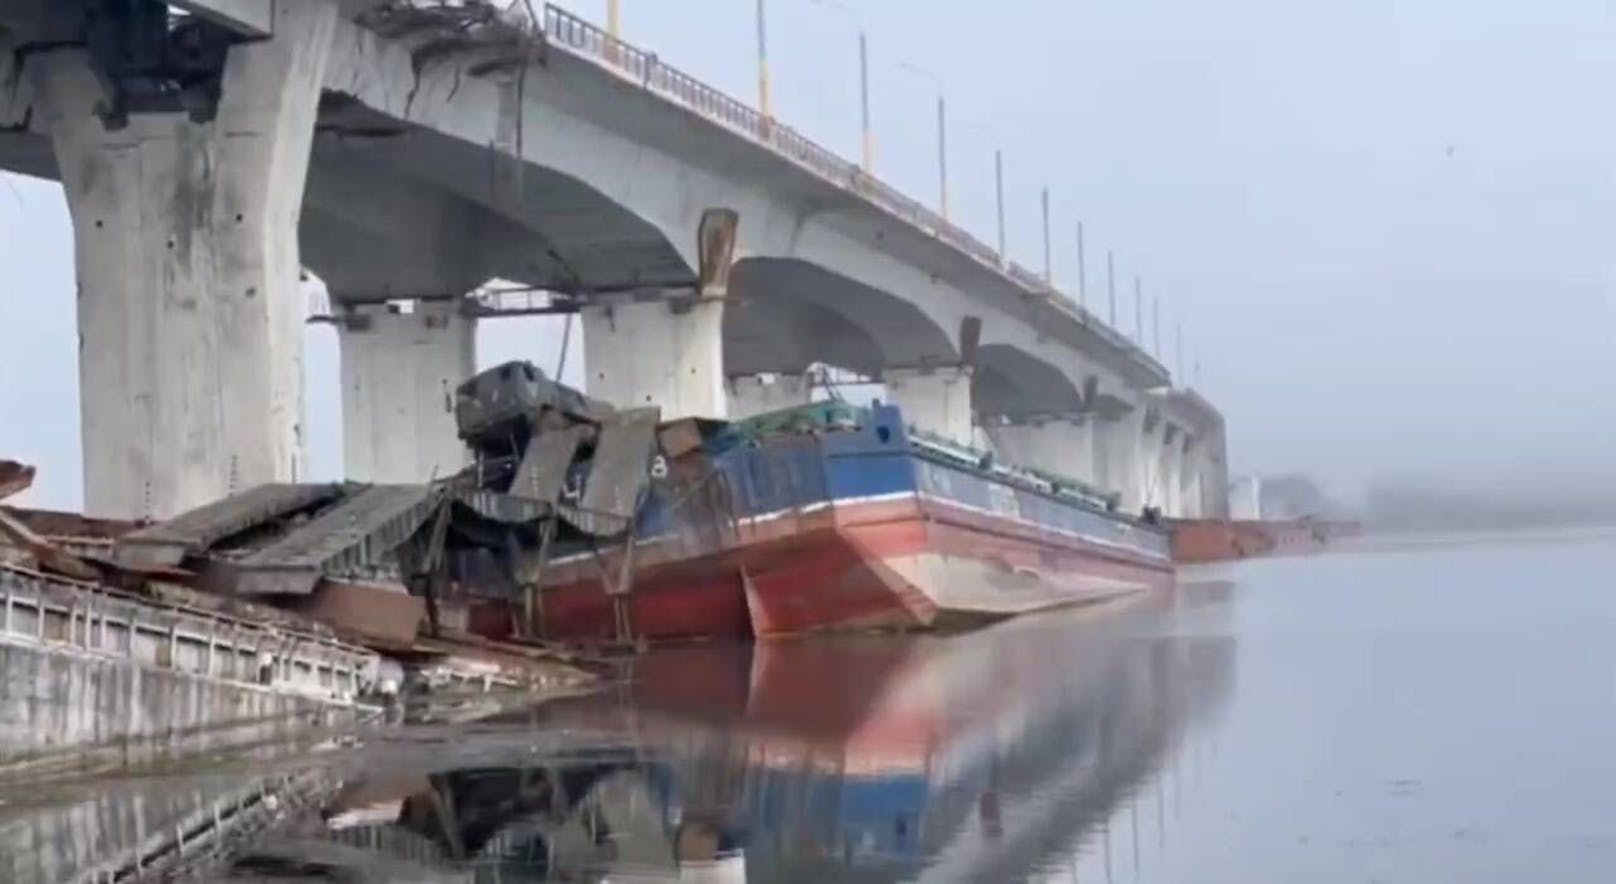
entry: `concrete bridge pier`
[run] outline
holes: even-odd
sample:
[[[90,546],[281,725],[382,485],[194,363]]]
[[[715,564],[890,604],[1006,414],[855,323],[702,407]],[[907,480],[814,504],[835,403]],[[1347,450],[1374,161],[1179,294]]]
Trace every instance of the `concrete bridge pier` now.
[[[938,366],[919,368],[886,368],[883,373],[887,401],[901,409],[907,422],[918,429],[964,445],[974,444],[976,437],[972,403],[972,369],[968,366]]]
[[[1175,517],[1184,515],[1182,486],[1184,461],[1183,448],[1186,437],[1178,427],[1168,424],[1163,429],[1163,442],[1158,461],[1158,501],[1164,515]]]
[[[1013,464],[1034,468],[1076,480],[1093,483],[1096,479],[1093,424],[1084,417],[1051,419],[1034,422],[988,427],[986,433],[1000,459]]]
[[[1119,494],[1118,510],[1131,515],[1138,515],[1148,503],[1152,471],[1147,440],[1154,435],[1145,407],[1139,407],[1102,417],[1096,427],[1096,459],[1098,483],[1103,490]]]
[[[1131,512],[1138,514],[1146,508],[1164,508],[1166,485],[1164,478],[1164,447],[1163,436],[1168,427],[1156,409],[1147,407],[1140,421],[1140,432],[1135,436],[1134,465],[1134,481],[1137,485],[1138,505]]]
[[[465,313],[459,300],[415,301],[409,313],[394,304],[349,305],[338,316],[341,370],[345,478],[356,481],[382,483],[413,483],[453,474],[467,463],[465,446],[458,438],[454,412],[454,390],[475,372],[475,319]]]
[[[585,305],[581,311],[588,394],[622,408],[660,405],[664,419],[691,416],[721,419],[728,416],[722,341],[724,301],[720,298],[682,297],[644,301],[611,299]]]
[[[730,377],[728,383],[728,416],[732,419],[739,419],[774,411],[807,404],[810,400],[813,392],[811,379],[805,374],[783,373],[771,375],[743,375]]]
[[[302,470],[301,408],[302,310],[297,226],[318,105],[337,15],[335,3],[283,3],[275,6],[272,39],[234,44],[226,52],[215,105],[205,111],[144,107],[121,92],[125,85],[82,48],[57,48],[32,55],[25,69],[33,92],[33,126],[50,137],[75,229],[85,508],[94,517],[165,518],[257,483],[298,479]]]
[[[1201,518],[1205,513],[1203,487],[1205,468],[1202,454],[1204,447],[1195,436],[1185,438],[1182,453],[1182,466],[1180,477],[1181,514],[1187,518]]]

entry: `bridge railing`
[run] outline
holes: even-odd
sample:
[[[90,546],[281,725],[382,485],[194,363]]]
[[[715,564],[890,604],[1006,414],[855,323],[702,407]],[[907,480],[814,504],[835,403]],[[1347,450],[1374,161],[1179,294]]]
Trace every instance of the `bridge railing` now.
[[[589,56],[693,112],[768,146],[832,183],[849,190],[988,266],[995,267],[1016,283],[1037,292],[1049,292],[1076,317],[1114,345],[1150,363],[1156,362],[1142,349],[1061,294],[1044,279],[1009,261],[993,248],[939,214],[790,127],[768,117],[752,107],[678,69],[660,61],[658,57],[610,35],[606,31],[565,10],[546,4],[543,12],[547,39]]]

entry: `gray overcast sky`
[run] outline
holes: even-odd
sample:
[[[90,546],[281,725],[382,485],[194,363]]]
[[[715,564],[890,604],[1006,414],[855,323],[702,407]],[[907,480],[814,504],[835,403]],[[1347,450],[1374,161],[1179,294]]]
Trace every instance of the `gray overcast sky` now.
[[[1047,182],[1056,195],[1056,277],[1075,290],[1075,220],[1081,215],[1090,232],[1090,304],[1103,303],[1103,249],[1115,247],[1124,279],[1138,271],[1163,302],[1165,357],[1172,362],[1171,325],[1181,321],[1204,388],[1228,416],[1236,470],[1306,469],[1342,481],[1382,472],[1468,473],[1484,484],[1498,471],[1616,472],[1616,274],[1610,252],[1616,209],[1616,8],[1609,0],[1317,0],[939,2],[935,0],[844,0],[861,13],[870,35],[878,173],[915,196],[936,199],[933,87],[900,62],[937,72],[949,95],[951,191],[956,217],[993,241],[992,147],[1007,150],[1011,252],[1029,267],[1039,264],[1038,188]],[[21,456],[46,468],[36,504],[76,506],[79,493],[70,227],[55,186],[12,178],[0,193],[0,415],[0,455]],[[776,115],[851,158],[859,147],[855,31],[847,18],[805,0],[768,0]],[[755,97],[752,0],[623,0],[625,35],[693,74],[750,101]],[[312,329],[309,365],[310,425],[315,470],[333,475],[339,464],[335,343],[328,329]],[[529,354],[553,365],[552,327],[515,322],[480,334],[481,362]],[[605,0],[560,4],[603,22]],[[1131,290],[1123,292],[1120,326],[1132,332]]]

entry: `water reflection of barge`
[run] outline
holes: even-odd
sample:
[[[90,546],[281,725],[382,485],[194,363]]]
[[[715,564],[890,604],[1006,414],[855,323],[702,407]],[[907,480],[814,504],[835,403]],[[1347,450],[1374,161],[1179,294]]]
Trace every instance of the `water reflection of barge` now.
[[[354,863],[410,862],[439,876],[415,880],[897,881],[925,871],[956,880],[1014,880],[1054,863],[1151,781],[1193,725],[1220,704],[1232,681],[1233,654],[1228,639],[1157,634],[1152,611],[1136,610],[1101,633],[1062,615],[1008,623],[969,636],[823,640],[732,649],[692,648],[658,650],[645,659],[639,683],[623,693],[567,701],[513,725],[510,742],[474,736],[415,759],[416,773],[390,762],[389,775],[351,784],[325,815]],[[527,742],[534,726],[591,734],[593,749],[534,756]],[[307,840],[261,846],[259,857],[311,856]]]

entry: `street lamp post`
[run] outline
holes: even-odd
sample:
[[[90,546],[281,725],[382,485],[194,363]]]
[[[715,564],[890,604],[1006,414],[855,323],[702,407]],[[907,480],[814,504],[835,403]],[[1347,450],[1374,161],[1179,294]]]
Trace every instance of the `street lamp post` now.
[[[1114,265],[1114,252],[1108,249],[1106,258],[1107,266],[1107,284],[1109,303],[1109,325],[1115,331],[1117,322]]]
[[[949,217],[946,133],[946,105],[944,96],[939,89],[937,100],[939,191],[940,214],[946,222]]]
[[[1004,196],[1004,182],[1003,153],[1002,149],[995,149],[995,177],[997,224],[997,239],[998,253],[1001,265],[1006,262],[1006,253],[1007,247]]]
[[[843,14],[853,22],[858,31],[862,146],[861,165],[864,172],[871,173],[873,168],[873,138],[869,94],[868,41],[862,17],[856,10],[836,0],[811,0],[814,4]]]
[[[868,174],[873,173],[873,155],[874,147],[870,108],[868,65],[868,45],[866,33],[861,26],[859,36],[860,82],[861,106],[861,158],[864,171]]]
[[[930,71],[906,62],[901,67],[931,81],[937,90],[937,135],[939,186],[939,212],[945,222],[949,217],[946,132],[946,101],[941,80],[938,76]]]
[[[770,82],[767,59],[766,20],[766,0],[756,0],[756,40],[758,75],[759,109],[761,116],[766,120],[771,118]]]
[[[1136,332],[1135,341],[1142,350],[1145,342],[1143,335],[1144,327],[1143,315],[1142,282],[1137,274],[1135,278],[1136,324]]]
[[[1080,307],[1086,310],[1086,264],[1084,226],[1080,219],[1077,223],[1077,241],[1078,279],[1077,294]]]
[[[1044,273],[1045,283],[1052,285],[1053,278],[1052,269],[1052,254],[1050,232],[1050,194],[1048,186],[1042,188],[1041,197]]]
[[[1158,360],[1162,360],[1161,338],[1160,296],[1153,291],[1152,302],[1153,354]]]
[[[1187,386],[1189,382],[1185,375],[1185,371],[1183,351],[1183,333],[1182,322],[1175,323],[1175,342],[1178,383],[1181,386]]]

